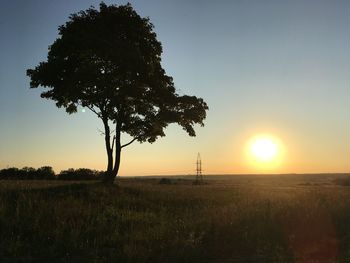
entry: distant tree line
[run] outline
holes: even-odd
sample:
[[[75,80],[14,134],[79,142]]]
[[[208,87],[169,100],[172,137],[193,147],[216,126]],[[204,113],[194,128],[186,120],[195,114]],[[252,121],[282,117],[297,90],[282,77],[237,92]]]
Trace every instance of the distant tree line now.
[[[21,169],[13,167],[0,170],[0,180],[5,180],[3,179],[12,180],[56,180],[54,179],[63,180],[98,180],[102,178],[104,172],[85,168],[74,169],[72,168],[66,170],[62,170],[59,174],[56,174],[51,166],[44,166],[37,169],[30,167],[24,167]]]

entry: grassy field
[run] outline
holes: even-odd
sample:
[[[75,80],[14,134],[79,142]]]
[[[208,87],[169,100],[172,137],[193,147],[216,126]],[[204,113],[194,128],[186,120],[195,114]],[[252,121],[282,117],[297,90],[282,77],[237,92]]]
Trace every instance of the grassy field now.
[[[160,182],[160,178],[134,179],[119,179],[116,185],[107,187],[97,182],[30,181],[0,181],[0,262],[350,262],[350,189],[342,179],[346,175],[284,175],[278,176],[264,175],[250,176],[210,176],[203,185],[193,185],[191,180],[174,178]]]

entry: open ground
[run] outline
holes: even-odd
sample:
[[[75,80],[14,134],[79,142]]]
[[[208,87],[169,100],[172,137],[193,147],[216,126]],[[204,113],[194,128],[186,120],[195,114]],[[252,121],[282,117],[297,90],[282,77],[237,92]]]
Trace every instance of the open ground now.
[[[108,186],[98,182],[46,181],[4,180],[0,181],[0,254],[1,262],[258,262],[350,262],[350,189],[347,185],[349,175],[320,174],[322,175],[254,175],[214,176],[206,177],[202,185],[193,185],[193,178],[188,177],[146,178],[118,178],[116,185]]]

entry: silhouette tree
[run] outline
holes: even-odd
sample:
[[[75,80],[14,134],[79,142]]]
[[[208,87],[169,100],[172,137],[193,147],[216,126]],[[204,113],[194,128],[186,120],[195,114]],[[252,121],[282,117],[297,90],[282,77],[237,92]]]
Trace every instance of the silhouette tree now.
[[[193,96],[179,96],[176,92],[172,77],[167,75],[161,65],[162,44],[157,40],[150,18],[142,18],[135,12],[130,4],[117,6],[113,5],[108,6],[102,2],[99,11],[93,7],[70,16],[68,22],[59,27],[59,36],[49,48],[47,61],[41,63],[33,69],[27,69],[27,75],[31,78],[30,88],[44,87],[48,89],[42,93],[40,97],[55,100],[57,107],[64,107],[69,114],[77,112],[77,106],[87,107],[102,120],[104,127],[105,144],[108,162],[104,180],[111,183],[118,173],[120,163],[121,149],[135,141],[152,143],[160,136],[164,136],[164,129],[171,123],[177,123],[191,136],[195,136],[194,125],[198,124],[202,126],[208,109],[207,104],[200,98]],[[130,135],[132,140],[124,144],[120,141],[122,132]],[[114,125],[112,133],[110,125]]]

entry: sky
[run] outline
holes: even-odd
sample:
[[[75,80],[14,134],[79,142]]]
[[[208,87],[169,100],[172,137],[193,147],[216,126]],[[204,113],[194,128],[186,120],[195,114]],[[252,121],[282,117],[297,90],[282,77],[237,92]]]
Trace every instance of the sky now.
[[[180,0],[135,0],[130,3],[142,17],[148,16],[163,47],[162,64],[167,74],[172,76],[179,94],[186,94],[201,97],[208,103],[209,109],[204,127],[196,127],[197,137],[189,137],[179,126],[171,125],[166,130],[166,136],[153,143],[133,144],[123,150],[120,175],[147,175],[194,174],[197,152],[201,153],[203,174],[252,173],[274,172],[278,173],[350,172],[350,103],[350,33],[350,2],[333,0],[264,0],[222,0],[218,1]],[[0,168],[51,165],[58,173],[61,169],[84,167],[101,170],[106,169],[106,156],[101,121],[88,111],[70,115],[55,106],[54,102],[40,98],[41,89],[29,89],[29,79],[26,75],[26,69],[35,67],[39,62],[46,60],[48,47],[58,36],[57,27],[66,22],[70,14],[86,9],[91,5],[98,7],[100,1],[78,0],[72,1],[30,0],[1,0],[0,23]],[[266,169],[251,163],[246,153],[246,145],[255,135],[266,134],[280,140],[281,152],[278,165]],[[105,1],[106,4],[125,4],[127,1]]]

